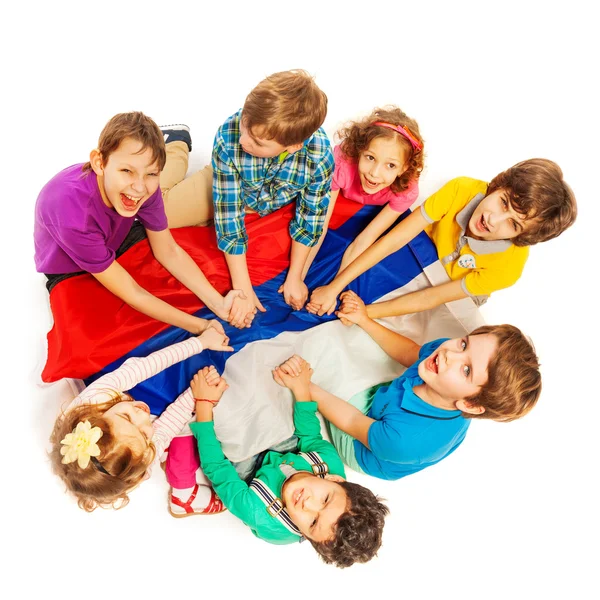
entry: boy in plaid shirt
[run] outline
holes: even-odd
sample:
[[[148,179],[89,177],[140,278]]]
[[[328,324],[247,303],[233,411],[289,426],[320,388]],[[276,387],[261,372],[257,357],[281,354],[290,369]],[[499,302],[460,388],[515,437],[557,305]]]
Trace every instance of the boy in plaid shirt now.
[[[177,227],[204,224],[214,216],[218,246],[224,252],[234,287],[245,291],[248,313],[265,310],[255,293],[249,275],[246,259],[248,240],[244,219],[248,213],[257,213],[260,218],[292,202],[296,202],[296,211],[289,227],[292,243],[289,272],[280,290],[289,306],[299,311],[304,305],[309,294],[304,279],[315,253],[318,240],[325,232],[331,178],[334,170],[334,158],[327,135],[321,126],[326,116],[327,98],[306,71],[292,70],[273,74],[258,84],[249,94],[242,109],[227,119],[215,136],[212,158],[212,200],[206,190],[211,171],[208,167],[170,189],[161,181],[170,227]],[[176,145],[185,159],[185,169],[180,169],[181,179],[187,169],[187,153],[192,143],[182,143],[181,136],[174,136],[172,145],[167,138],[167,147]],[[187,194],[182,194],[174,189],[185,185]]]

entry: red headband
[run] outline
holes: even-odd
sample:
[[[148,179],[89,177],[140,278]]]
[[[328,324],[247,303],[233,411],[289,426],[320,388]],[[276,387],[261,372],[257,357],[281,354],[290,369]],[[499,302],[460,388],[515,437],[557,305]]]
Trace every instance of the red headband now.
[[[375,122],[371,125],[377,126],[384,127],[395,131],[401,135],[408,140],[415,151],[418,152],[422,150],[421,144],[408,128],[384,122]]]

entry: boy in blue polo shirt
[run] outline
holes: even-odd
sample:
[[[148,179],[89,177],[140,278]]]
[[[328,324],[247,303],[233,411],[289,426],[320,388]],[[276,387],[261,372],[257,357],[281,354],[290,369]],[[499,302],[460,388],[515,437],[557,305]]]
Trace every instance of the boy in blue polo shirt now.
[[[357,471],[394,481],[438,462],[453,452],[463,441],[472,418],[486,418],[507,422],[521,417],[531,410],[538,400],[541,390],[541,378],[538,360],[531,342],[517,328],[510,325],[482,326],[463,338],[435,340],[422,346],[369,318],[363,301],[352,291],[342,294],[342,306],[337,314],[346,324],[355,323],[367,332],[387,354],[408,368],[401,376],[389,383],[381,384],[356,395],[348,402],[334,396],[311,382],[310,395],[318,404],[318,410],[329,423],[333,443],[346,465]]]

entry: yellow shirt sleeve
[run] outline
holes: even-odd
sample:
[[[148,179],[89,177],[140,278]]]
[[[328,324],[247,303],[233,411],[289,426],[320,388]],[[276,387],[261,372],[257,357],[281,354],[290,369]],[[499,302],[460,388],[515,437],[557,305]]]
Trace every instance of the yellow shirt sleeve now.
[[[447,183],[432,195],[424,202],[423,207],[426,216],[432,223],[440,220],[448,213],[453,212],[453,204],[456,199],[460,197],[459,192],[460,183],[462,178],[455,178]]]

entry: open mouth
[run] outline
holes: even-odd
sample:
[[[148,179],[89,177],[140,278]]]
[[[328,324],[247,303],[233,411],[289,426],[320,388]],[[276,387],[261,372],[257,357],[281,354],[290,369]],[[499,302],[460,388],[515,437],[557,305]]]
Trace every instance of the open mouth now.
[[[431,356],[427,359],[425,363],[426,369],[436,374],[438,373],[439,369],[439,353],[436,354]]]
[[[370,189],[373,189],[379,186],[380,185],[379,183],[375,183],[370,180],[365,176],[363,176],[363,180],[366,187]]]
[[[477,229],[481,232],[488,232],[489,234],[489,229],[487,225],[483,213],[482,215],[478,222],[477,223]]]
[[[137,209],[137,205],[142,198],[140,197],[135,197],[131,196],[121,193],[120,196],[121,202],[124,208],[129,211],[133,211]]]

